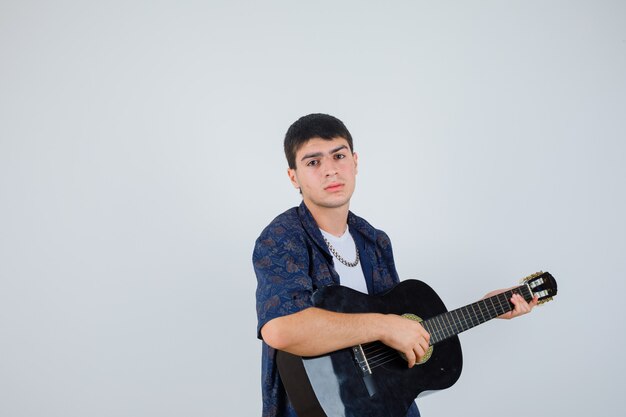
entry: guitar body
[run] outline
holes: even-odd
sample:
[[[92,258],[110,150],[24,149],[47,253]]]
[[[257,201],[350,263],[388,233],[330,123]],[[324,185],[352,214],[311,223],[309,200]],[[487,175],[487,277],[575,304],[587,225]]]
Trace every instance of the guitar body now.
[[[436,344],[430,358],[424,363],[409,369],[405,360],[395,352],[384,364],[371,369],[371,373],[364,371],[355,358],[355,350],[348,348],[317,357],[300,357],[281,351],[277,352],[277,365],[291,402],[299,417],[405,417],[408,409],[419,394],[425,391],[445,389],[453,385],[460,377],[462,366],[462,354],[458,336],[453,336]],[[366,295],[343,286],[329,286],[316,291],[313,297],[313,303],[317,307],[336,312],[353,313],[414,314],[425,320],[448,311],[439,296],[425,283],[415,280],[408,280],[402,282],[385,294],[376,296]]]

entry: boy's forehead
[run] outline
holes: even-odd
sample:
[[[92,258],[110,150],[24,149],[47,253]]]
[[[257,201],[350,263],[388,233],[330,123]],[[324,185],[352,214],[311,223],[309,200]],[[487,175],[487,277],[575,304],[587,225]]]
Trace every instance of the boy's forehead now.
[[[296,156],[297,158],[305,153],[318,152],[326,153],[331,151],[339,146],[344,145],[349,149],[350,149],[348,141],[342,137],[335,137],[331,139],[325,139],[318,137],[313,137],[308,140],[301,145],[296,151]]]

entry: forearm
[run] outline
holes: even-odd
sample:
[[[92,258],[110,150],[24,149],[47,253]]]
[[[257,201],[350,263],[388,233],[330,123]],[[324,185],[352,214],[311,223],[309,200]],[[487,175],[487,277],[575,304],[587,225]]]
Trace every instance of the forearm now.
[[[333,312],[317,308],[311,307],[296,313],[274,319],[265,324],[261,331],[264,341],[274,348],[302,356],[314,356],[363,343],[380,340],[384,337],[386,315],[375,313],[351,314]]]

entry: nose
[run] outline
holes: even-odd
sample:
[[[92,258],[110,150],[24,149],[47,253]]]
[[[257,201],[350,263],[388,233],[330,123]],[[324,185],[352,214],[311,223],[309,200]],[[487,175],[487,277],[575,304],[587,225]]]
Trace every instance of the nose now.
[[[325,164],[326,166],[325,176],[327,177],[331,177],[336,175],[338,170],[336,165],[337,161],[333,158],[329,158],[330,160]]]

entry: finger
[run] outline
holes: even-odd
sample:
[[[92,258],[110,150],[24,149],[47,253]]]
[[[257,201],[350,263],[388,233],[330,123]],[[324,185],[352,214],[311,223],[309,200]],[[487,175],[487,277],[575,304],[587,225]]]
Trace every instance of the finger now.
[[[516,307],[518,311],[522,312],[528,309],[528,303],[520,294],[516,294]]]
[[[412,350],[409,351],[404,354],[408,363],[408,367],[411,368],[414,366],[417,361],[417,358],[414,351]]]
[[[415,364],[416,363],[420,362],[424,355],[425,355],[425,351],[421,345],[417,345],[414,349],[414,352],[416,356]]]
[[[511,298],[511,302],[515,305],[522,305],[526,302],[520,294],[516,293],[514,293]]]
[[[513,298],[512,296],[512,301],[514,305],[514,309],[513,312],[512,317],[516,317],[527,313],[531,311],[531,307],[522,296],[518,294],[514,294]]]
[[[520,295],[519,294],[520,302],[520,310],[523,311],[523,314],[529,313],[531,308],[529,303]]]
[[[511,301],[518,310],[524,308],[525,304],[528,304],[520,294],[514,293],[511,299]]]
[[[531,304],[531,307],[534,307],[538,305],[538,300],[539,298],[536,294],[533,298],[533,299],[530,304]]]

